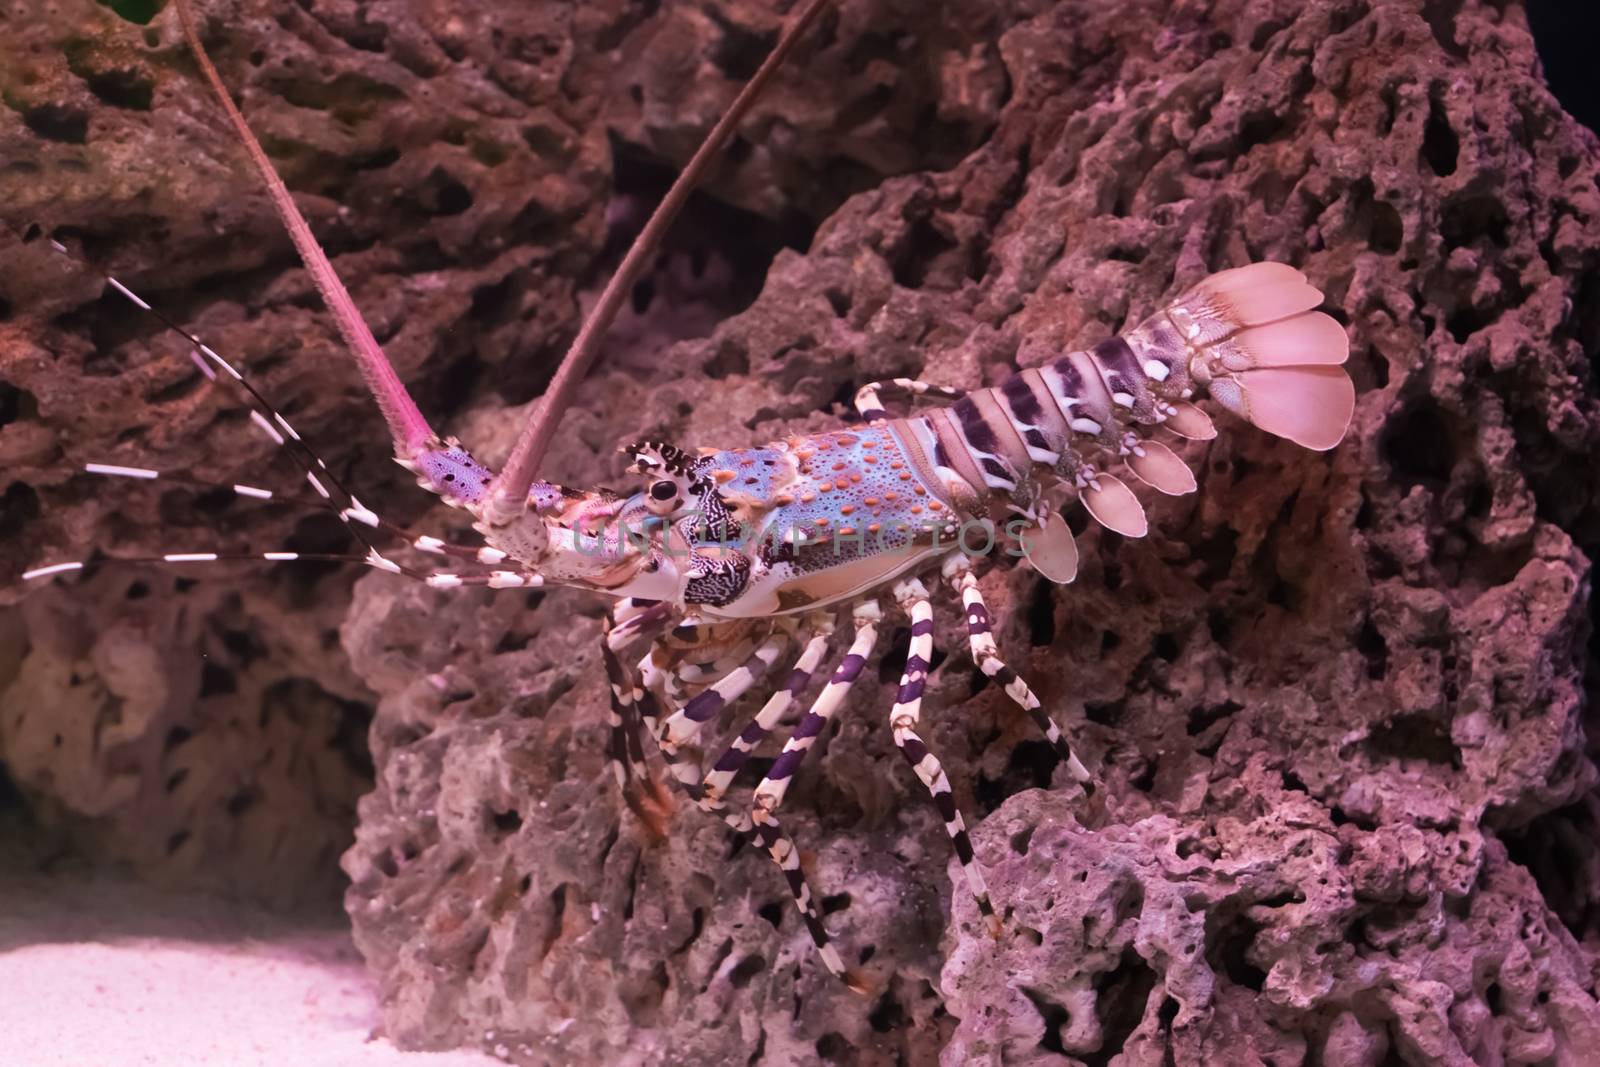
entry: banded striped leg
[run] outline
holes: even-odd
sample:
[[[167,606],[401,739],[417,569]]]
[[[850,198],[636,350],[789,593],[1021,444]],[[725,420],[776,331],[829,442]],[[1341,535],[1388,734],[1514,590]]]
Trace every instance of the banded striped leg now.
[[[671,800],[648,770],[640,737],[640,703],[646,694],[619,656],[620,650],[666,625],[670,618],[670,605],[628,599],[620,602],[608,617],[601,651],[611,690],[610,733],[608,744],[608,759],[626,804],[656,838],[665,838],[666,820],[671,810]],[[639,785],[641,779],[645,786],[642,794]]]
[[[633,725],[629,726],[630,731],[641,731],[652,738],[656,736],[661,713],[660,700],[646,681],[633,686]],[[686,772],[678,766],[679,761],[675,752],[669,752],[658,745],[657,750],[661,755],[668,772],[675,782],[682,785],[686,779]],[[661,798],[664,805],[670,807],[671,803],[661,790]],[[630,750],[636,753],[639,759],[643,759],[642,751],[635,748]]]
[[[681,759],[679,748],[694,739],[707,721],[711,720],[725,707],[747,692],[769,669],[782,653],[790,638],[789,629],[780,629],[768,636],[743,663],[691,698],[685,705],[651,730],[663,757],[676,780],[691,797],[698,799],[701,791],[701,772],[699,766]]]
[[[669,705],[677,708],[686,701],[685,687],[708,685],[741,665],[759,643],[750,636],[748,620],[738,620],[729,624],[705,622],[699,616],[686,616],[654,642],[645,660],[639,664],[646,686]]]
[[[671,669],[660,674],[661,686],[657,691],[669,706],[680,707],[687,703],[686,688],[691,687],[701,689],[718,681],[744,664],[757,647],[747,642],[735,646],[719,655],[714,660],[680,662]]]
[[[602,655],[611,691],[609,723],[610,730],[607,750],[608,762],[627,806],[656,831],[665,829],[656,825],[656,820],[647,816],[640,803],[635,768],[648,777],[642,746],[639,740],[640,725],[637,706],[639,691],[617,655],[608,644],[602,642]]]
[[[608,752],[613,772],[626,796],[633,779],[633,764],[645,768],[643,748],[638,735],[639,726],[638,711],[639,686],[623,664],[618,651],[647,634],[651,629],[665,624],[666,605],[629,598],[618,602],[605,618],[602,657],[612,694],[610,723],[611,734]]]
[[[659,741],[659,725],[661,717],[661,703],[659,697],[647,684],[638,691],[637,704],[644,731],[651,737],[657,739],[657,749],[675,784],[692,799],[697,798],[698,786],[697,768],[683,763],[675,749],[670,751]]]
[[[702,780],[699,807],[709,814],[725,813],[727,809],[723,799],[728,789],[753,752],[794,704],[809,685],[828,648],[833,628],[832,618],[821,617],[810,622],[805,628],[811,635],[788,677],[757,714],[735,737]],[[734,830],[745,833],[754,831],[753,821],[747,811],[724,814],[725,821]]]
[[[855,409],[866,422],[873,422],[887,417],[881,400],[882,394],[899,395],[911,398],[926,397],[951,401],[959,400],[966,395],[965,390],[931,384],[917,379],[896,378],[884,381],[869,383],[859,389],[854,400]]]
[[[877,602],[869,600],[857,605],[853,611],[854,633],[852,643],[827,685],[817,697],[754,794],[751,809],[752,830],[783,873],[800,914],[826,968],[859,992],[865,990],[860,980],[846,969],[836,949],[830,942],[812,894],[801,868],[798,850],[775,816],[793,776],[813,743],[845,699],[852,685],[859,677],[875,644],[882,613]]]
[[[890,714],[890,723],[895,743],[917,776],[930,792],[948,833],[980,913],[990,934],[998,939],[1002,925],[993,908],[981,868],[977,863],[969,835],[955,801],[948,778],[940,762],[916,732],[927,674],[932,654],[933,614],[927,589],[916,578],[898,581],[893,588],[894,599],[908,612],[912,623],[909,652],[896,700]]]
[[[999,683],[1009,698],[1027,712],[1042,731],[1069,773],[1084,789],[1086,796],[1094,796],[1095,788],[1092,777],[1073,751],[1063,731],[1043,709],[1041,703],[1026,682],[1001,660],[992,632],[989,614],[968,558],[960,553],[950,557],[944,568],[945,577],[952,580],[962,596],[972,657],[985,675]]]

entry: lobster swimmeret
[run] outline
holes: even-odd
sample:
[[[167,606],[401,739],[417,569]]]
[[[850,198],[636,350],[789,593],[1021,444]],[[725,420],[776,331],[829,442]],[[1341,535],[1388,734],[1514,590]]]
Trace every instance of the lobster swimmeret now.
[[[498,475],[429,427],[386,359],[207,59],[187,0],[177,0],[186,33],[390,424],[397,460],[417,474],[419,484],[472,515],[487,547],[464,549],[427,536],[410,538],[412,549],[506,567],[487,574],[427,573],[392,561],[374,548],[361,526],[395,531],[339,485],[255,390],[257,424],[301,463],[311,484],[370,550],[362,562],[440,587],[566,585],[614,596],[603,651],[612,689],[610,760],[630,806],[658,830],[662,800],[642,767],[641,727],[653,736],[675,779],[700,806],[759,839],[779,864],[826,967],[850,978],[826,931],[776,810],[808,749],[841,704],[874,649],[886,595],[910,618],[911,647],[889,719],[895,742],[938,806],[982,915],[995,933],[999,926],[943,768],[916,732],[935,628],[926,579],[938,576],[960,591],[973,658],[1038,724],[1073,777],[1092,793],[1092,778],[1030,688],[999,657],[973,566],[1005,533],[1035,569],[1059,584],[1075,578],[1078,552],[1060,508],[1074,497],[1104,526],[1135,539],[1148,529],[1142,507],[1118,472],[1172,495],[1193,492],[1196,480],[1178,456],[1148,435],[1162,427],[1191,440],[1215,436],[1210,418],[1192,402],[1202,393],[1258,427],[1317,451],[1339,443],[1354,411],[1346,332],[1317,308],[1323,296],[1289,265],[1261,263],[1212,275],[1117,339],[1015,373],[1001,385],[968,393],[907,379],[864,386],[855,399],[863,424],[748,448],[691,452],[653,441],[625,448],[647,485],[632,495],[568,489],[532,478],[539,456],[605,316],[587,323],[550,392],[557,398],[524,433]],[[725,793],[749,757],[801,697],[828,655],[836,620],[849,611],[851,643],[743,811],[726,813]],[[752,688],[792,645],[800,647],[790,674],[703,776],[683,750],[727,705]],[[674,206],[754,92],[747,89],[667,198]],[[923,415],[888,420],[881,398],[890,391],[954,402]],[[812,0],[751,84],[755,89],[828,0]],[[648,242],[636,247],[598,304],[614,307],[627,291]],[[243,382],[240,371],[186,333],[208,375],[207,359]],[[92,472],[154,479],[158,471],[91,463]],[[202,551],[160,557],[184,564],[220,558]],[[80,569],[75,561],[37,568],[29,578]],[[234,486],[244,496],[271,497],[266,490]],[[107,279],[142,308],[149,306],[114,279]],[[646,228],[658,237],[669,209]],[[271,551],[252,558],[312,558]],[[627,651],[648,646],[635,669]]]

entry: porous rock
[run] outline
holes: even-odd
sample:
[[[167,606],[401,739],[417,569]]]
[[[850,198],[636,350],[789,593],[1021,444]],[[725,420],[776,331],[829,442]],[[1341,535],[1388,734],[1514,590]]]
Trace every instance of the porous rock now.
[[[945,833],[884,728],[894,668],[858,690],[784,804],[834,935],[873,987],[862,999],[819,967],[771,863],[681,802],[659,841],[621,803],[604,765],[606,687],[596,648],[602,604],[558,591],[442,595],[380,575],[299,585],[265,576],[186,592],[233,588],[268,632],[296,625],[284,606],[316,594],[319,628],[338,620],[347,662],[319,654],[309,676],[342,699],[371,699],[375,790],[362,800],[345,904],[384,992],[386,1030],[416,1048],[478,1044],[518,1063],[1212,1063],[1581,1063],[1596,1039],[1597,778],[1586,750],[1589,560],[1595,545],[1593,355],[1600,344],[1600,151],[1544,90],[1521,10],[1468,0],[947,5],[845,0],[768,102],[705,206],[713,261],[749,254],[752,219],[819,221],[806,249],[777,252],[754,304],[696,340],[697,314],[641,302],[572,413],[554,473],[583,485],[616,477],[615,444],[647,434],[694,444],[737,445],[835,423],[856,385],[901,373],[970,387],[1116,332],[1210,270],[1271,258],[1301,265],[1350,330],[1359,410],[1345,444],[1315,456],[1229,421],[1216,441],[1184,448],[1202,483],[1197,496],[1151,502],[1152,536],[1136,543],[1087,531],[1078,582],[1058,590],[1019,566],[983,578],[1003,651],[1073,735],[1100,787],[1094,803],[1067,782],[1029,723],[972,666],[951,600],[942,596],[925,734],[946,763],[1007,926],[991,941],[948,862]],[[572,49],[512,47],[470,16],[440,25],[384,5],[237,19],[216,41],[259,126],[313,146],[290,182],[352,206],[318,218],[407,379],[441,386],[464,358],[487,370],[424,406],[493,461],[503,455],[601,252],[606,129],[633,173],[680,164],[777,25],[766,4],[723,2],[574,15]],[[25,392],[26,477],[30,564],[44,542],[154,551],[172,532],[142,497],[61,473],[111,443],[155,467],[204,439],[200,462],[225,477],[267,452],[209,391],[162,402],[187,413],[132,433],[112,399],[168,386],[186,366],[182,350],[112,331],[100,400],[82,382],[95,347],[76,296],[6,273],[6,301],[49,307],[7,321],[7,380]],[[335,345],[258,201],[208,193],[254,241],[223,251],[178,173],[162,246],[115,240],[106,252],[144,274],[182,247],[177,306],[215,324],[324,437],[335,471],[375,472],[383,438],[327,433],[353,404],[354,378],[325,366]],[[330,108],[366,100],[349,128],[390,133],[405,168],[483,91],[523,124],[531,100],[560,114],[587,174],[513,153],[543,179],[562,220],[487,241],[512,212],[490,161],[450,171],[472,200],[457,216],[400,218],[332,120],[314,120],[251,54],[282,55],[285,31],[315,66]],[[79,584],[25,601],[106,631],[132,608]],[[422,64],[432,91],[352,93],[337,78]],[[679,259],[655,288],[712,311],[730,305]],[[462,56],[573,63],[558,79],[517,67],[486,88]],[[234,158],[201,101],[173,113],[212,158]],[[88,186],[53,222],[108,219],[107,190]],[[288,519],[240,524],[223,517],[226,538],[294,531]],[[46,757],[22,784],[59,804]],[[129,119],[145,150],[175,137]],[[283,671],[291,643],[280,637],[262,662]],[[127,819],[118,796],[81,815]],[[302,349],[275,367],[270,340]],[[221,277],[221,297],[186,287]]]

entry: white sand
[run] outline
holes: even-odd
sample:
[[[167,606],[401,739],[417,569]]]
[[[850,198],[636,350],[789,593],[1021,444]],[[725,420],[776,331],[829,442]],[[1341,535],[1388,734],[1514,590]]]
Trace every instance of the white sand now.
[[[502,1062],[477,1052],[407,1053],[371,1035],[377,1020],[374,988],[344,927],[335,921],[292,922],[241,906],[202,898],[164,896],[119,882],[95,883],[0,879],[0,1064],[4,1067],[303,1067],[484,1067]]]

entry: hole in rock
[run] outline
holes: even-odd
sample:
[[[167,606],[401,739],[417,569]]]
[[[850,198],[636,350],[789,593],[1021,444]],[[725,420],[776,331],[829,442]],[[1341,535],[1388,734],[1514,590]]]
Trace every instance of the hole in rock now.
[[[1029,625],[1030,644],[1035,647],[1048,647],[1052,645],[1056,635],[1054,585],[1047,580],[1041,579],[1035,585],[1029,600],[1027,617]]]
[[[86,83],[91,93],[104,102],[112,106],[129,110],[149,111],[153,103],[154,81],[139,70],[119,69],[98,73],[88,77]]]
[[[1230,920],[1214,921],[1214,916],[1208,916],[1206,959],[1214,971],[1225,976],[1237,986],[1257,992],[1262,990],[1267,974],[1248,958],[1249,951],[1260,929],[1259,925],[1243,915],[1236,915]]]
[[[148,25],[163,8],[163,0],[98,0],[102,6],[107,7],[122,19],[140,25]]]
[[[1459,139],[1450,124],[1448,116],[1438,93],[1434,92],[1430,96],[1429,114],[1424,129],[1424,135],[1420,151],[1423,160],[1436,176],[1444,177],[1453,174],[1457,166],[1459,151]]]
[[[1060,1030],[1070,1022],[1070,1013],[1065,1007],[1038,990],[1022,985],[1019,989],[1039,1013],[1044,1023],[1044,1031],[1039,1042],[1039,1048],[1058,1055],[1067,1055],[1061,1037]]]
[[[1455,449],[1450,428],[1438,408],[1428,401],[1419,401],[1404,409],[1389,420],[1380,435],[1379,452],[1404,485],[1447,482],[1455,462]]]
[[[820,912],[824,917],[849,908],[852,902],[852,898],[848,891],[823,897],[820,901]]]
[[[237,681],[233,672],[208,660],[202,665],[200,697],[216,695],[237,693],[238,689]]]
[[[852,1062],[856,1051],[853,1045],[837,1032],[828,1032],[816,1041],[815,1047],[818,1057],[827,1062]]]
[[[903,1027],[908,1021],[904,1010],[891,989],[881,997],[868,1017],[869,1024],[876,1033],[887,1033]]]
[[[1372,729],[1364,744],[1368,751],[1378,758],[1394,760],[1421,760],[1438,765],[1458,768],[1462,766],[1461,753],[1451,739],[1446,724],[1423,713],[1413,713],[1400,715]]]
[[[89,114],[77,109],[56,105],[42,105],[23,112],[24,123],[33,132],[44,139],[63,143],[76,144],[86,144]]]
[[[1123,1051],[1128,1039],[1142,1018],[1149,995],[1157,980],[1156,973],[1133,948],[1125,948],[1117,968],[1096,978],[1098,997],[1094,1009],[1103,1029],[1103,1037],[1099,1050],[1082,1056],[1084,1061],[1090,1067],[1106,1067]]]
[[[0,539],[10,539],[19,537],[27,525],[40,516],[40,506],[37,492],[28,484],[20,481],[11,483],[0,496]]]
[[[1511,859],[1527,869],[1540,889],[1543,899],[1578,940],[1585,941],[1600,930],[1600,886],[1596,885],[1592,861],[1593,843],[1600,831],[1594,812],[1585,802],[1581,801],[1535,820],[1518,829],[1499,834]]]
[[[735,988],[743,988],[748,985],[753,978],[764,970],[766,963],[764,957],[758,954],[751,954],[742,959],[729,974],[730,983]]]

